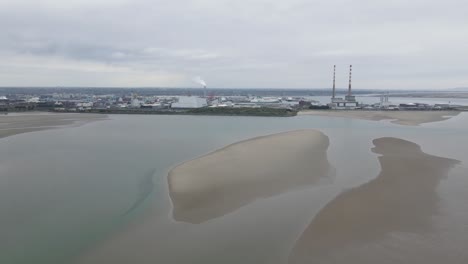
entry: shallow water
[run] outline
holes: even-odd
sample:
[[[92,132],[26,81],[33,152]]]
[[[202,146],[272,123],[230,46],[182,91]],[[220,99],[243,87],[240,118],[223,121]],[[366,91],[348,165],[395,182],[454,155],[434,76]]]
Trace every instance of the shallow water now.
[[[460,161],[436,187],[438,212],[429,218],[435,228],[423,235],[410,231],[388,233],[384,238],[354,249],[354,253],[369,250],[382,249],[377,257],[388,261],[419,260],[415,254],[437,257],[450,255],[468,259],[464,246],[468,244],[468,164],[466,136],[468,129],[468,114],[463,113],[451,120],[412,127],[370,121],[308,116],[284,118],[235,117],[159,116],[110,116],[110,120],[100,121],[82,126],[23,134],[0,139],[0,258],[0,263],[69,263],[75,260],[82,263],[286,263],[296,242],[322,208],[347,189],[360,186],[376,178],[381,170],[377,154],[370,151],[374,146],[371,140],[382,137],[395,137],[411,141],[421,146],[424,153]],[[337,171],[332,183],[299,189],[268,198],[257,200],[233,212],[199,224],[193,224],[174,221],[167,186],[167,172],[175,165],[235,142],[257,136],[313,127],[330,137],[328,160]]]

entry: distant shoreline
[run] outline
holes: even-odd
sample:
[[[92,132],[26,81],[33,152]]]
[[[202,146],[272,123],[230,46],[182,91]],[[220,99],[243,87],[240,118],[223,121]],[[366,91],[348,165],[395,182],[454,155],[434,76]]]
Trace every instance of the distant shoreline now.
[[[450,92],[443,91],[441,92],[420,92],[408,93],[404,94],[392,93],[388,94],[390,98],[391,97],[412,98],[422,98],[453,99],[468,99],[468,92],[464,91]],[[371,96],[373,97],[380,97],[379,93],[374,95]]]
[[[4,115],[0,116],[0,139],[14,135],[38,131],[53,129],[69,126],[75,124],[80,125],[92,122],[106,119],[108,116],[102,116],[87,114],[56,113],[44,112],[39,112],[22,112],[18,114],[10,115]]]
[[[140,115],[196,115],[219,116],[249,116],[272,117],[287,117],[296,116],[298,111],[294,110],[279,108],[268,108],[264,107],[256,108],[220,108],[202,107],[204,108],[182,109],[173,109],[169,110],[165,109],[159,110],[133,109],[92,109],[81,111],[59,110],[51,110],[52,112],[61,113],[75,113],[98,114],[117,114]]]
[[[392,123],[401,125],[416,126],[426,123],[438,122],[447,120],[458,115],[461,111],[417,111],[413,110],[403,111],[377,111],[355,110],[351,111],[341,110],[307,110],[305,111],[300,111],[297,115],[310,115],[317,116],[336,117],[377,121],[388,120]]]

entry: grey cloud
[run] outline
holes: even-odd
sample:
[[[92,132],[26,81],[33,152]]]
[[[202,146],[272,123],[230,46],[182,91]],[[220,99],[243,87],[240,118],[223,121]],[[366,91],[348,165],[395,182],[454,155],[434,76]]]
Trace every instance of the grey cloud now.
[[[334,63],[345,69],[348,64],[356,65],[356,88],[445,88],[455,86],[467,86],[465,61],[468,57],[468,18],[464,15],[468,2],[460,0],[437,1],[433,0],[395,1],[353,0],[310,1],[304,0],[259,0],[245,1],[223,0],[158,0],[114,1],[104,0],[63,2],[52,0],[43,1],[40,6],[36,1],[18,0],[18,4],[0,5],[0,30],[5,33],[0,36],[0,53],[6,59],[0,65],[2,69],[9,68],[8,63],[26,56],[39,57],[45,61],[59,57],[71,64],[84,61],[127,68],[143,76],[157,73],[181,76],[204,76],[211,85],[221,87],[329,87],[330,68]],[[55,75],[52,70],[28,72],[24,67],[24,74],[40,80],[39,85],[54,85]],[[2,85],[21,85],[21,79],[10,75]],[[92,78],[100,78],[99,83],[115,83],[111,75],[97,75]],[[191,85],[190,77],[177,81],[171,81],[171,85]],[[60,81],[72,85],[76,80],[71,73],[69,78],[62,76]],[[154,83],[154,86],[163,86],[167,83]]]

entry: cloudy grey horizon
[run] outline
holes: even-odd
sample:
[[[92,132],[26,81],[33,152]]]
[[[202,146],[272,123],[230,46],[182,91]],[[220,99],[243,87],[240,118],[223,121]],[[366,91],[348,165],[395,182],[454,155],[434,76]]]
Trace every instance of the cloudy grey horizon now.
[[[147,87],[197,87],[194,78],[201,75],[210,88],[291,88],[302,89],[331,87],[333,65],[337,64],[337,87],[347,87],[349,66],[353,63],[353,87],[360,89],[445,89],[468,86],[467,68],[468,48],[468,16],[464,15],[468,7],[468,2],[463,0],[436,1],[432,0],[394,0],[390,1],[368,0],[330,0],[326,1],[306,0],[251,0],[247,1],[223,0],[36,0],[0,0],[0,86]]]

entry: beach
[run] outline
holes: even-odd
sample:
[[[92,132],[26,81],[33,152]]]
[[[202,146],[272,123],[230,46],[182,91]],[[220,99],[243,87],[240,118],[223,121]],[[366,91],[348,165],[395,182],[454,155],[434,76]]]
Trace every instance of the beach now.
[[[6,137],[18,134],[31,132],[52,129],[75,124],[76,125],[81,125],[90,122],[106,119],[107,117],[103,115],[87,114],[58,114],[38,112],[34,113],[17,113],[6,115],[0,115],[0,138]]]
[[[294,188],[305,187],[322,182],[332,176],[333,170],[327,159],[328,137],[319,131],[313,130],[301,130],[260,137],[233,144],[202,157],[184,163],[171,170],[168,177],[170,195],[173,203],[173,216],[175,220],[193,223],[198,223],[222,216],[258,199],[280,194]]]
[[[426,123],[437,122],[446,120],[458,115],[461,112],[455,111],[365,111],[357,110],[353,111],[337,110],[307,110],[305,111],[300,111],[297,115],[311,115],[331,117],[338,117],[358,119],[369,120],[374,121],[389,120],[393,123],[401,125],[416,126]]]

